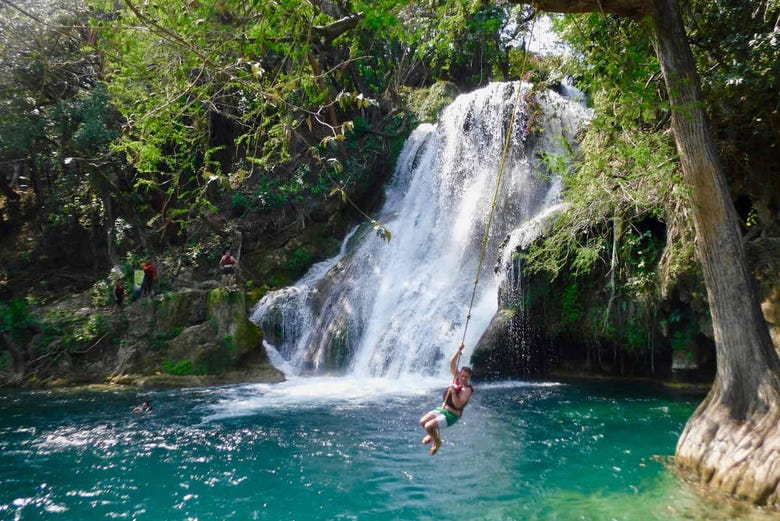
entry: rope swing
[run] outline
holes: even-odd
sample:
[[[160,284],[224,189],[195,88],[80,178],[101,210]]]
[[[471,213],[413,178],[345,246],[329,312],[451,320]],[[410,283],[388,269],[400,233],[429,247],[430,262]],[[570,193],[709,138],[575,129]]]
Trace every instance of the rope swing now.
[[[444,394],[442,405],[427,413],[418,421],[428,434],[422,440],[423,444],[432,443],[430,450],[431,455],[436,454],[442,444],[440,429],[455,424],[461,416],[464,408],[472,396],[472,389],[470,384],[471,370],[464,368],[458,368],[464,346],[475,298],[481,270],[485,260],[490,230],[495,214],[499,192],[507,158],[517,111],[520,103],[520,97],[522,89],[522,82],[528,55],[528,45],[532,36],[529,35],[528,43],[525,47],[525,51],[513,107],[506,135],[491,206],[482,243],[478,265],[470,300],[462,339],[457,352],[450,360],[450,369],[454,379],[452,384],[448,386]],[[531,16],[531,33],[532,35],[536,13]],[[453,397],[451,404],[447,402]]]
[[[517,110],[519,106],[522,87],[522,79],[526,69],[528,54],[528,49],[533,35],[533,31],[537,13],[534,12],[531,19],[531,25],[528,42],[524,50],[524,55],[519,78],[513,107],[506,136],[502,154],[491,207],[482,243],[479,261],[474,282],[462,338],[461,344],[464,344],[472,314],[472,310],[480,277],[481,270],[485,259],[490,229],[493,221],[506,161],[513,131]],[[462,352],[458,352],[458,359],[459,361]]]

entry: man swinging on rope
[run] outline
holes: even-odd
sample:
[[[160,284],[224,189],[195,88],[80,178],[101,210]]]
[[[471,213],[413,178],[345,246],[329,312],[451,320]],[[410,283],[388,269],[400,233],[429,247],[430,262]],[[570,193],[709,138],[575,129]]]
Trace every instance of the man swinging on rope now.
[[[430,449],[430,454],[433,455],[437,452],[441,445],[440,429],[455,425],[472,395],[473,390],[469,382],[472,374],[471,368],[465,366],[458,371],[458,362],[465,344],[461,343],[457,351],[450,360],[450,369],[453,376],[453,382],[445,392],[444,401],[442,405],[425,414],[419,421],[420,425],[425,429],[428,434],[422,440],[424,444],[433,442]]]

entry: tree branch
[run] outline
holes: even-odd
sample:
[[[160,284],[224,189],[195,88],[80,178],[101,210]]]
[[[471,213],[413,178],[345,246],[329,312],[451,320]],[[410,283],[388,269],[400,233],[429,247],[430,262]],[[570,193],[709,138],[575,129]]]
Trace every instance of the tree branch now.
[[[364,17],[363,12],[359,12],[335,21],[325,26],[312,26],[312,30],[316,35],[325,39],[329,45],[333,40],[356,27]]]
[[[639,19],[651,13],[651,3],[647,0],[508,0],[512,3],[533,5],[537,9],[543,11],[561,13],[576,13],[599,12],[606,14],[613,14],[634,19]]]

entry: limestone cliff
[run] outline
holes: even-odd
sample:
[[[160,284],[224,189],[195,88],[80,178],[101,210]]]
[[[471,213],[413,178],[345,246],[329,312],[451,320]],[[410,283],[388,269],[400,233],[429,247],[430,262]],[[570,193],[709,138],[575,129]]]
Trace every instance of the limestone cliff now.
[[[211,283],[179,291],[139,298],[117,313],[84,305],[85,295],[74,296],[58,304],[69,319],[60,323],[56,337],[44,327],[18,347],[20,363],[11,365],[1,374],[3,383],[27,386],[106,383],[146,386],[181,386],[253,381],[278,382],[284,379],[283,375],[271,365],[262,344],[262,331],[247,318],[252,303],[243,291]],[[74,349],[73,343],[86,331],[89,321],[95,322],[100,316],[100,336],[89,345]],[[44,355],[38,346],[47,346]]]

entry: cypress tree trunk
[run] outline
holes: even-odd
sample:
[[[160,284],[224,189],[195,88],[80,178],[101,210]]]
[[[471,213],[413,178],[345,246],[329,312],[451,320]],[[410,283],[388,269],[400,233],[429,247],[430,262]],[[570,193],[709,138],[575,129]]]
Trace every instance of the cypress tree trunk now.
[[[697,253],[703,269],[714,329],[717,358],[717,373],[711,392],[689,420],[678,442],[675,461],[679,467],[690,471],[715,487],[762,504],[780,502],[780,383],[778,379],[780,364],[761,311],[754,280],[750,272],[736,217],[711,133],[709,121],[701,105],[700,85],[691,51],[684,31],[677,0],[654,0],[652,15],[657,37],[656,50],[663,72],[673,110],[672,126],[685,178],[692,189],[691,199],[697,240]]]
[[[737,220],[711,133],[709,121],[703,109],[699,80],[680,14],[678,0],[535,0],[534,5],[541,9],[558,12],[605,12],[636,18],[651,14],[657,38],[656,52],[660,61],[673,111],[672,126],[684,176],[692,191],[691,200],[697,240],[697,253],[703,269],[714,329],[717,358],[717,374],[711,391],[689,420],[678,442],[675,460],[677,465],[713,487],[760,504],[780,504],[780,363],[761,311],[754,279],[749,270]],[[513,0],[520,4],[528,0]]]

